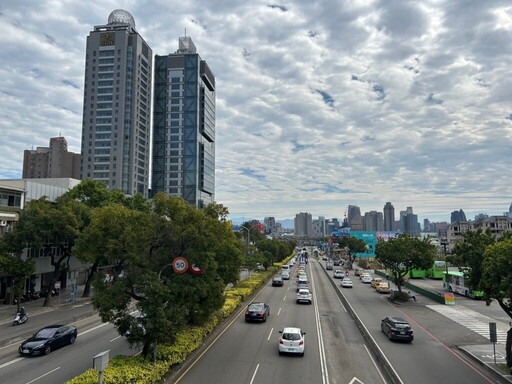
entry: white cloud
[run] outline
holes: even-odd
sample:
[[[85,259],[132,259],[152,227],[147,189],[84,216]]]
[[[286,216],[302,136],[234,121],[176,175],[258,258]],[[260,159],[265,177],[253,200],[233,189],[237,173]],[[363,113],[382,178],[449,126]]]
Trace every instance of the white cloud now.
[[[499,214],[507,209],[512,199],[511,174],[512,115],[511,52],[512,32],[509,1],[478,2],[400,1],[330,1],[302,2],[233,1],[143,2],[130,1],[54,2],[9,2],[0,6],[1,45],[0,64],[0,178],[21,177],[23,150],[47,145],[51,137],[61,135],[67,138],[70,151],[80,152],[85,48],[86,37],[95,25],[104,25],[111,11],[119,8],[128,10],[136,20],[136,28],[156,54],[164,55],[177,50],[177,39],[186,32],[194,41],[202,58],[206,60],[217,79],[216,200],[227,206],[233,216],[290,218],[299,212],[342,218],[348,204],[360,205],[362,212],[381,209],[390,200],[398,211],[412,205],[416,214],[435,220],[449,220],[449,212],[463,208],[469,217],[480,212]]]

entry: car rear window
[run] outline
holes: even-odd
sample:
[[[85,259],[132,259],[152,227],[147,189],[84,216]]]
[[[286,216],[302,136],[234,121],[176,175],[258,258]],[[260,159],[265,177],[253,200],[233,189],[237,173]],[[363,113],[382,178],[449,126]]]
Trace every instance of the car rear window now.
[[[283,339],[286,340],[300,340],[300,335],[296,333],[284,333],[282,336]]]
[[[264,307],[263,304],[252,304],[249,306],[249,310],[256,311],[262,311]]]

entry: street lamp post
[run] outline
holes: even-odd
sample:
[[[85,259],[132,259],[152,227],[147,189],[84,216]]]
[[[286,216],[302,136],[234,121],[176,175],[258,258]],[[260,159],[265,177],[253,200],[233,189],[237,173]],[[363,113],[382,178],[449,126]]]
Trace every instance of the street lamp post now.
[[[441,244],[443,247],[444,251],[445,269],[445,277],[444,281],[445,289],[448,290],[448,270],[447,251],[447,247],[448,243],[446,238],[444,238],[441,240]]]

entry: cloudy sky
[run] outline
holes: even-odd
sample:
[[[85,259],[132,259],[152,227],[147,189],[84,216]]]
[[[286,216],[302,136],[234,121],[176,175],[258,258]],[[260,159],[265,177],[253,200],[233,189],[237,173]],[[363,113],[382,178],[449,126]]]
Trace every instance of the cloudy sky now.
[[[463,209],[470,220],[478,213],[502,214],[512,203],[512,3],[508,0],[424,0],[418,1],[368,0],[266,1],[256,0],[122,1],[34,0],[30,1],[4,0],[0,5],[0,179],[21,177],[24,150],[48,145],[50,137],[65,136],[71,152],[80,152],[86,37],[95,25],[105,25],[111,11],[120,8],[132,13],[138,31],[157,55],[175,52],[180,35],[191,35],[200,55],[215,73],[217,90],[216,201],[228,207],[232,217],[259,218],[272,215],[278,219],[293,218],[297,212],[308,212],[312,215],[343,218],[348,204],[360,206],[362,213],[372,210],[381,211],[387,201],[392,202],[397,213],[411,205],[418,216],[433,221],[449,220],[451,211]]]

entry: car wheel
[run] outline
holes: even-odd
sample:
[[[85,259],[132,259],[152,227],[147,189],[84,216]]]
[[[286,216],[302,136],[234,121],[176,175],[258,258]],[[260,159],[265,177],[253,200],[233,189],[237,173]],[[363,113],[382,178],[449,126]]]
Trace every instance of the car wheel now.
[[[282,355],[284,353],[281,351],[279,351],[279,355]]]
[[[14,326],[18,325],[18,321],[14,321],[13,323],[13,327]]]
[[[392,336],[390,330],[387,335],[389,340],[392,340]]]
[[[303,352],[299,355],[302,357],[304,357],[304,352]]]
[[[47,355],[51,352],[51,348],[48,344],[48,346],[46,346],[44,350],[44,354]]]
[[[69,344],[74,344],[76,340],[76,336],[74,335],[72,335],[69,341]]]

